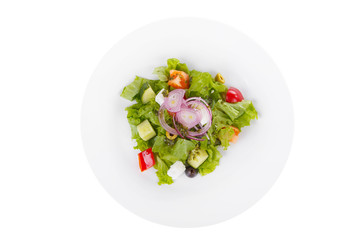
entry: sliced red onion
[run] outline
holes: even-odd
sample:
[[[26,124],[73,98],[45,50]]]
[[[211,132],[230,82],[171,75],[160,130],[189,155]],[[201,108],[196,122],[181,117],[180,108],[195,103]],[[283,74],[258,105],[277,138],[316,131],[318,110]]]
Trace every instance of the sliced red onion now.
[[[175,116],[173,117],[173,121],[175,128],[175,129],[177,133],[177,136],[178,134],[181,138],[185,139],[185,137],[189,139],[200,141],[204,141],[204,139],[201,139],[190,136],[189,135],[183,136],[178,128],[176,123]]]
[[[188,135],[191,136],[200,136],[204,135],[208,131],[211,126],[212,120],[212,115],[211,110],[209,106],[206,102],[206,101],[199,97],[194,97],[186,100],[186,101],[191,108],[195,109],[200,112],[202,117],[200,121],[201,122],[200,127],[201,125],[201,129],[196,131],[188,131]]]
[[[178,134],[176,130],[168,125],[165,120],[165,113],[166,109],[164,104],[162,104],[159,110],[158,115],[159,121],[161,125],[165,130],[171,134],[176,135]]]
[[[184,100],[185,90],[181,89],[177,89],[170,92],[164,103],[160,107],[158,116],[161,126],[167,131],[172,134],[176,134],[183,138],[187,138],[192,139],[198,141],[203,141],[202,136],[205,135],[211,126],[212,120],[212,115],[211,110],[209,106],[205,100],[199,97],[194,97]],[[165,110],[175,113],[173,117],[173,123],[175,128],[170,127],[165,120]],[[192,131],[188,130],[186,135],[182,134],[177,125],[179,123],[188,129],[195,128],[196,131]],[[200,129],[195,126],[200,125]]]
[[[188,106],[194,109],[198,112],[200,113],[201,117],[200,121],[201,125],[204,125],[210,121],[211,115],[210,113],[209,115],[209,109],[206,105],[199,101],[195,100],[194,101],[190,101],[188,104]]]
[[[173,112],[179,112],[182,104],[183,103],[183,99],[185,94],[185,90],[181,89],[178,89],[171,91],[168,96],[165,100],[164,104],[168,111]]]
[[[181,138],[185,138],[181,133],[179,129],[177,128],[176,119],[175,121],[175,116],[173,116],[173,123],[175,127],[176,134],[180,136]]]
[[[176,120],[184,126],[190,129],[199,124],[202,117],[202,116],[199,111],[194,110],[193,108],[183,107],[180,111],[176,113]]]
[[[187,138],[194,140],[200,141],[204,141],[204,139],[200,138],[196,138],[188,135]]]
[[[200,97],[192,97],[187,99],[186,98],[186,102],[189,104],[191,102],[195,101],[203,103],[208,109],[212,120],[212,112],[210,107],[206,101]]]
[[[185,99],[183,99],[181,106],[182,107],[188,107],[188,105]]]

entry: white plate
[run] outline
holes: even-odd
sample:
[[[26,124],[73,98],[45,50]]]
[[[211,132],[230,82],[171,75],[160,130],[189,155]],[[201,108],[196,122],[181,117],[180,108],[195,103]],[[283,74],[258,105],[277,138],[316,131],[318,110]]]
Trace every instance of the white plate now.
[[[207,20],[187,18],[165,20],[148,25],[130,34],[114,46],[103,58],[92,76],[84,98],[81,123],[82,137],[86,154],[92,169],[103,186],[113,198],[135,214],[151,221],[166,225],[181,227],[195,227],[213,224],[226,220],[243,212],[260,199],[272,186],[283,168],[289,154],[293,132],[293,115],[290,95],[279,71],[274,63],[264,50],[242,33],[224,24]],[[230,147],[224,154],[217,169],[207,176],[191,179],[183,175],[171,185],[157,185],[157,177],[153,168],[141,173],[138,165],[137,150],[133,150],[130,131],[124,108],[132,103],[119,97],[124,86],[131,82],[136,75],[156,79],[152,72],[154,67],[165,65],[167,58],[177,57],[191,69],[210,72],[213,76],[219,72],[224,76],[227,85],[239,88],[246,99],[252,100],[259,114],[259,118],[241,132],[238,142]]]

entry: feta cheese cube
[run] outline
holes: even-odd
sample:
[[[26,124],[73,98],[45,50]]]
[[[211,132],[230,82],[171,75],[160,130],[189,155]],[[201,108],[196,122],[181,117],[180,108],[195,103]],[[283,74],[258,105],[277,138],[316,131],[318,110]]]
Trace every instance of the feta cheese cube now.
[[[155,100],[158,104],[159,103],[160,106],[164,103],[165,99],[164,101],[163,91],[166,89],[163,89],[156,95]]]
[[[182,174],[183,174],[186,168],[184,164],[180,161],[176,161],[175,163],[171,165],[167,173],[171,178],[172,176],[172,179],[176,179],[177,178]]]

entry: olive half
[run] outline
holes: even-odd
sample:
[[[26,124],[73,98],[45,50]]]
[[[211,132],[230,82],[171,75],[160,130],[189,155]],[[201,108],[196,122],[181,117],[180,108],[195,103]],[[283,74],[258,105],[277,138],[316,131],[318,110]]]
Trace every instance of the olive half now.
[[[166,137],[171,140],[174,140],[177,136],[178,135],[172,134],[166,131]]]
[[[215,77],[215,81],[219,82],[223,84],[225,83],[225,79],[223,77],[219,72]]]

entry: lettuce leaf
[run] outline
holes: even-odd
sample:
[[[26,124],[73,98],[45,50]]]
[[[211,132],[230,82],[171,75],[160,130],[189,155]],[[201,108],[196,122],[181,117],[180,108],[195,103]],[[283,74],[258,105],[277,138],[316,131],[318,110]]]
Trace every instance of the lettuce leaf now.
[[[240,116],[245,111],[241,111],[241,112],[235,109],[232,105],[232,104],[219,100],[218,103],[216,103],[215,107],[221,110],[226,114],[227,114],[229,118],[233,121],[236,118]]]
[[[215,107],[212,112],[213,117],[213,121],[212,125],[215,127],[215,132],[218,130],[223,129],[221,128],[226,127],[232,125],[233,121],[229,118],[227,114],[226,114],[219,108]]]
[[[133,101],[137,95],[138,95],[143,84],[149,81],[149,79],[141,78],[143,77],[136,76],[132,83],[131,83],[124,88],[120,96],[128,100]]]
[[[194,149],[197,145],[192,141],[184,139],[178,137],[174,145],[172,146],[167,145],[164,140],[165,140],[165,136],[156,136],[154,144],[152,150],[159,155],[161,159],[165,160],[171,163],[171,164],[177,161],[182,161],[184,164],[187,159],[190,151]]]
[[[205,162],[200,165],[198,169],[200,174],[203,176],[208,174],[215,170],[215,169],[219,164],[220,159],[222,156],[215,146],[211,145],[210,144],[207,150],[206,150],[209,155],[209,156]]]
[[[167,172],[170,166],[165,161],[158,157],[156,157],[156,161],[154,167],[156,169],[157,169],[156,175],[157,175],[159,180],[158,184],[160,185],[165,184],[171,184],[173,183],[173,179],[167,174]]]
[[[180,62],[179,60],[175,58],[172,58],[167,60],[167,66],[168,64],[167,70],[175,70],[177,66]]]
[[[247,100],[242,100],[244,101],[234,104],[234,108],[239,110],[241,109],[244,111],[242,115],[236,119],[234,121],[233,126],[234,126],[240,129],[243,127],[248,126],[250,125],[250,121],[253,119],[257,119],[258,117],[257,111],[256,110],[251,101]]]
[[[158,80],[149,80],[148,83],[156,94],[161,90],[163,89],[168,90],[169,86],[167,83],[167,82],[162,81]]]
[[[142,91],[140,90],[144,88],[144,85],[146,85],[146,89],[149,84],[153,90],[156,94],[162,89],[166,89],[166,91],[169,87],[167,83],[159,80],[152,80],[136,76],[136,78],[130,84],[125,87],[124,88],[120,96],[126,99],[131,101],[136,100],[137,102],[141,102],[141,97],[140,95]]]
[[[136,125],[134,125],[130,124],[131,131],[132,135],[132,139],[134,139],[138,145],[134,146],[134,149],[140,149],[138,150],[143,151],[151,147],[154,141],[153,139],[148,140],[150,141],[145,141],[139,136]]]
[[[247,100],[242,101],[237,103],[230,103],[224,102],[220,100],[215,105],[213,112],[213,122],[216,126],[218,131],[219,130],[224,127],[232,125],[240,129],[245,126],[249,126],[252,119],[257,119],[257,112],[253,105],[251,101]]]
[[[137,103],[126,108],[125,110],[128,112],[127,117],[130,124],[137,125],[141,123],[143,121],[147,119],[154,125],[154,124],[160,126],[159,120],[157,115],[160,105],[153,100],[151,100],[151,101],[145,104],[141,103]]]
[[[230,144],[229,145],[229,140],[232,138],[235,133],[232,127],[230,127],[228,126],[221,129],[220,130],[218,134],[218,137],[221,143],[221,146],[226,150]]]
[[[181,71],[185,72],[185,73],[189,74],[189,70],[186,64],[184,63],[178,63],[175,69]],[[171,68],[170,70],[172,70]]]
[[[136,126],[145,120],[149,120],[152,126],[158,135],[160,132],[165,135],[165,133],[159,122],[157,115],[159,108],[159,104],[152,100],[146,104],[141,103],[137,103],[130,106],[125,109],[128,112],[127,117],[131,129],[132,135],[132,139],[136,140],[137,144],[134,148],[143,151],[152,146],[155,140],[153,138],[148,141],[144,141],[139,135]]]
[[[166,70],[167,70],[167,67],[165,66],[159,66],[161,67],[157,67],[153,70],[153,74],[158,76],[158,77],[160,81],[164,81],[164,82],[168,81],[168,78],[169,76]]]
[[[212,95],[217,98],[216,99],[217,101],[220,97],[220,94],[225,92],[227,91],[227,87],[223,84],[216,82],[215,81],[211,74],[207,72],[202,72],[194,70],[193,69],[190,73],[191,81],[190,87],[187,91],[187,96],[190,97],[201,97],[205,99],[209,99],[210,95]]]
[[[172,58],[167,60],[167,66],[163,66],[157,67],[154,69],[153,74],[157,75],[160,81],[168,81],[170,74],[170,70],[177,70],[187,72],[185,73],[189,74],[189,71],[187,65],[184,63],[180,63],[180,60],[179,60],[175,58]]]

